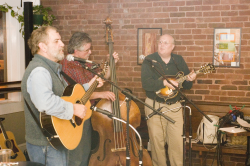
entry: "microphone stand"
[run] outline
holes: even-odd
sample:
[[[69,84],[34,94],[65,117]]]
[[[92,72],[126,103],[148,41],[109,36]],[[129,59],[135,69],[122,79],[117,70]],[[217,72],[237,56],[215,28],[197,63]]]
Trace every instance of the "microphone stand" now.
[[[154,68],[157,73],[162,76],[163,79],[165,80],[175,88],[175,90],[177,90],[181,95],[184,99],[186,101],[187,101],[195,107],[202,115],[206,117],[206,119],[212,123],[213,121],[203,112],[191,101],[189,100],[185,94],[181,92],[179,88],[174,85],[173,84],[173,83],[169,81],[169,79],[156,68],[156,67],[152,64],[156,62],[151,61],[150,62],[152,66],[152,68]],[[185,160],[186,156],[185,154],[186,152],[184,151],[185,149],[185,142],[184,142],[186,139],[185,135],[186,131],[186,129],[184,126],[183,131],[183,149],[184,149],[183,151],[183,166],[185,166]],[[185,113],[184,115],[183,113],[184,119],[184,123],[183,125],[187,124],[186,123]],[[157,114],[157,112],[153,112],[151,116],[152,117],[153,115]],[[189,143],[189,144],[191,148],[191,140]],[[184,114],[185,112],[185,106],[184,108]],[[150,119],[149,115],[148,116]],[[191,158],[190,160],[192,160]]]
[[[183,125],[183,135],[182,133],[183,141],[183,166],[187,165],[186,164],[185,162],[186,156],[186,145],[185,147],[186,143],[185,145],[186,141],[186,133],[185,135],[186,131],[186,124],[185,126],[186,122],[186,115],[185,117],[186,113],[186,109],[185,108],[186,104],[184,99],[183,106],[183,122],[184,120]],[[189,157],[189,164],[191,160],[190,159]],[[191,143],[190,141],[189,144]]]
[[[188,106],[185,107],[189,108],[189,158],[190,162],[189,160],[189,166],[192,166],[192,145],[191,147],[192,143],[191,145],[192,137],[192,115],[191,108]]]
[[[129,124],[130,126],[129,121],[129,114],[130,110],[129,112],[131,97],[127,96],[126,97],[125,99],[126,103],[127,111],[127,115],[126,130],[127,130],[126,134],[127,140],[130,140],[129,139]],[[126,160],[126,165],[129,166],[130,166],[130,156],[129,151],[130,145],[129,141],[127,141],[126,140],[127,145],[126,152],[126,157],[127,155]]]
[[[108,111],[104,110],[101,109],[93,106],[92,105],[91,110],[102,113],[102,114],[106,115],[110,118],[120,121],[124,123],[126,123],[126,125],[133,129],[135,133],[136,133],[138,137],[140,142],[140,146],[138,154],[139,156],[139,166],[143,166],[143,160],[142,162],[143,152],[143,147],[141,137],[137,130],[131,125],[129,124],[124,120],[117,117],[113,114]],[[129,142],[128,140],[127,142]]]
[[[139,166],[143,166],[143,160],[142,162],[143,154],[143,149],[141,137],[139,133],[137,131],[133,126],[129,124],[125,121],[116,117],[111,117],[114,119],[122,122],[128,124],[128,126],[132,128],[137,135],[139,139],[140,143],[140,148],[138,153],[139,157]],[[127,142],[129,142],[128,140]]]
[[[156,110],[149,105],[144,102],[136,97],[126,90],[124,90],[117,86],[116,84],[100,75],[88,67],[81,63],[82,67],[96,75],[104,80],[108,82],[113,86],[117,88],[119,90],[125,95],[127,99],[126,98],[127,106],[127,124],[126,128],[127,132],[127,145],[128,147],[126,149],[126,166],[129,166],[130,164],[129,147],[129,130],[128,126],[129,122],[129,101],[132,99],[134,99],[140,102],[157,113],[158,114],[162,116],[166,119],[170,121],[170,122],[174,124],[175,122],[174,120],[167,116],[163,114],[159,111]]]
[[[141,103],[151,109],[158,114],[162,116],[169,121],[174,124],[175,122],[174,120],[167,116],[163,114],[159,111],[158,111],[152,107],[136,97],[136,96],[132,94],[126,90],[123,89],[118,86],[113,82],[105,78],[94,71],[88,67],[83,64],[82,65],[81,63],[82,67],[96,75],[104,80],[108,82],[119,90],[126,96],[129,96],[129,98],[139,101]]]

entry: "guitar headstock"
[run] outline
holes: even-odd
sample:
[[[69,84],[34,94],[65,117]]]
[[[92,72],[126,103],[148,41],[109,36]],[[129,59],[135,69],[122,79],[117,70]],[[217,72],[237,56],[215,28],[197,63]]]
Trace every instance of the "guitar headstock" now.
[[[205,74],[210,73],[214,71],[215,71],[215,69],[214,65],[210,64],[206,64],[200,67],[202,68],[199,69],[199,73],[204,73]]]

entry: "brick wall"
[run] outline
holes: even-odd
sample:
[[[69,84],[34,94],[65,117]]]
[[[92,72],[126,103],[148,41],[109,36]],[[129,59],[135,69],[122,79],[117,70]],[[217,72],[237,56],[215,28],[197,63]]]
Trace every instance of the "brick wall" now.
[[[212,63],[213,55],[213,38],[214,28],[218,27],[222,28],[227,27],[242,27],[240,68],[235,68],[217,67],[215,73],[199,76],[195,82],[193,88],[185,92],[193,101],[199,101],[229,103],[240,103],[249,104],[250,100],[250,81],[250,60],[249,56],[250,34],[250,0],[244,0],[181,0],[176,1],[172,0],[41,0],[42,5],[51,7],[54,15],[58,18],[53,25],[58,28],[64,42],[67,46],[70,36],[76,31],[84,31],[90,34],[93,40],[93,45],[92,60],[98,61],[104,57],[108,52],[108,47],[105,43],[105,25],[103,22],[109,15],[113,22],[112,26],[114,38],[114,50],[118,52],[120,56],[120,60],[117,66],[117,73],[118,85],[123,88],[127,87],[131,89],[135,95],[141,99],[145,99],[145,93],[141,86],[140,77],[140,72],[141,66],[137,64],[137,28],[163,28],[163,34],[167,33],[173,35],[176,40],[176,47],[174,52],[183,56],[190,68],[197,70],[203,63]]]

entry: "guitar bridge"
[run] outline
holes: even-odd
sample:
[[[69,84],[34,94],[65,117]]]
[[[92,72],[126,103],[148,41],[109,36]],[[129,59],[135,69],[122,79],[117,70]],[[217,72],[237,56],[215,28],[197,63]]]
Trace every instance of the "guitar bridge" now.
[[[75,121],[72,119],[70,119],[70,122],[75,129],[76,126]]]
[[[11,155],[11,159],[16,159],[16,158],[18,155],[16,152],[12,157]]]

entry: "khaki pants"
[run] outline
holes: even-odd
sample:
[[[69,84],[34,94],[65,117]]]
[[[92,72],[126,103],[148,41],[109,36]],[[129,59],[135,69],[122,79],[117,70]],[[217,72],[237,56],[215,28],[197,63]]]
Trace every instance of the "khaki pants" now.
[[[165,145],[167,142],[168,146],[168,153],[171,166],[183,166],[183,136],[182,138],[183,130],[183,117],[182,108],[178,108],[178,109],[164,113],[166,115],[175,121],[177,121],[173,124],[167,120],[163,117],[159,115],[155,115],[150,118],[147,122],[151,147],[151,151],[153,163],[154,166],[167,166],[166,162],[167,162],[165,149]],[[157,108],[162,107],[164,108],[160,111],[163,112],[174,108],[181,107],[181,104],[179,102],[175,104],[170,105],[158,103],[159,102],[155,102],[155,109],[159,109]],[[154,111],[145,106],[145,114],[146,116],[150,114],[150,113]],[[146,103],[153,107],[153,100],[146,98]]]

